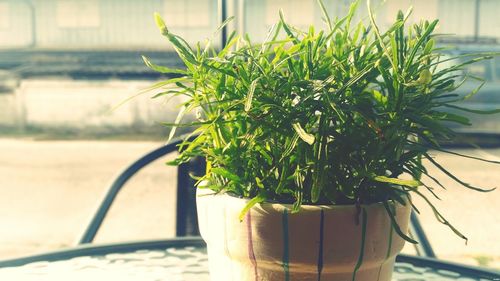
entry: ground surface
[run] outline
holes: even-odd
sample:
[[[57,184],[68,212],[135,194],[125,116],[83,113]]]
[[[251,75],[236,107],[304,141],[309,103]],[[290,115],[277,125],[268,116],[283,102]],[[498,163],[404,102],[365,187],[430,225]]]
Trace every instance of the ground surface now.
[[[103,141],[36,141],[29,139],[0,139],[0,259],[8,258],[75,245],[113,177],[124,167],[139,156],[159,146],[161,142]],[[445,194],[438,189],[443,201],[435,203],[447,219],[469,237],[468,245],[435,220],[431,210],[418,200],[414,198],[422,213],[421,220],[434,248],[440,257],[464,263],[485,265],[500,268],[500,205],[500,190],[487,194],[468,191],[442,175],[442,182],[449,189]],[[176,176],[174,168],[164,166],[163,161],[159,161],[134,179],[119,197],[96,242],[104,242],[172,237],[174,233],[175,213],[175,194]],[[500,166],[484,164],[476,161],[462,159],[440,153],[434,153],[437,160],[468,182],[486,186],[500,186]],[[462,152],[500,161],[500,150],[490,150],[480,151],[462,150]]]

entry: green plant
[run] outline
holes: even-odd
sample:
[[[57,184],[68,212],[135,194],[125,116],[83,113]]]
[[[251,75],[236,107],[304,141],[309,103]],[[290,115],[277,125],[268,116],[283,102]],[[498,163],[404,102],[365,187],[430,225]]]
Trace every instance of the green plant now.
[[[439,145],[440,141],[453,139],[457,134],[444,123],[451,122],[469,126],[468,118],[446,111],[447,108],[483,114],[496,113],[500,110],[485,112],[459,107],[455,103],[474,95],[480,87],[464,98],[453,93],[468,77],[462,78],[461,70],[466,65],[492,57],[488,55],[471,55],[466,62],[445,68],[439,65],[454,58],[443,59],[441,49],[436,47],[434,31],[437,21],[407,26],[408,14],[399,13],[395,23],[384,33],[380,32],[370,11],[370,23],[367,28],[362,22],[352,26],[352,21],[358,2],[353,3],[347,17],[332,22],[320,0],[327,28],[318,32],[312,26],[305,32],[287,24],[281,12],[279,22],[272,27],[263,43],[253,45],[248,35],[240,36],[233,32],[223,50],[214,50],[209,41],[203,48],[199,42],[193,50],[181,37],[170,32],[157,14],[155,19],[162,33],[170,42],[187,67],[184,71],[155,65],[145,58],[146,65],[162,73],[174,73],[182,76],[159,83],[151,88],[170,86],[156,96],[182,95],[187,97],[175,122],[166,125],[172,127],[170,138],[175,134],[175,128],[189,126],[195,127],[193,140],[187,140],[181,145],[182,153],[172,164],[177,165],[197,156],[205,157],[207,161],[206,175],[198,179],[203,187],[251,199],[243,214],[254,204],[271,200],[294,204],[295,211],[303,204],[368,204],[383,201],[389,214],[394,216],[387,200],[411,203],[410,192],[423,197],[435,212],[437,219],[465,239],[435,208],[419,187],[425,188],[433,194],[433,188],[420,180],[425,177],[442,187],[441,183],[422,165],[423,157],[447,175],[467,188],[482,191],[489,191],[467,184],[445,169],[428,154],[431,149],[477,159],[446,150]],[[196,111],[199,121],[188,123],[180,123],[184,113]],[[404,235],[394,222],[394,229],[409,241],[415,242]]]

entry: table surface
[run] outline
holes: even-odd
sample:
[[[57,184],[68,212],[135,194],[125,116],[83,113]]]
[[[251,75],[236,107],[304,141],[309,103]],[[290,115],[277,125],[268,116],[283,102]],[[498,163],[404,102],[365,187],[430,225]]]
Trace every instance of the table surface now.
[[[95,280],[188,281],[200,281],[209,280],[207,255],[204,243],[198,237],[188,239],[181,239],[120,244],[98,245],[90,245],[52,253],[13,260],[0,262],[0,280],[28,281],[63,280],[81,281],[86,280]],[[398,257],[393,276],[393,280],[419,281],[436,280],[444,281],[453,280],[476,280],[483,281],[500,280],[500,274],[472,267],[458,265],[435,260],[402,255]]]

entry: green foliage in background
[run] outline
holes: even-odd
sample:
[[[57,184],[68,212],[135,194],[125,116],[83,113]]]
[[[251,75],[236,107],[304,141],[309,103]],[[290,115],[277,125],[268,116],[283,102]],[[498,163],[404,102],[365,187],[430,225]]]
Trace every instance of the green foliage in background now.
[[[443,186],[422,164],[422,159],[426,159],[444,173],[465,187],[480,191],[488,191],[463,182],[428,155],[430,149],[453,153],[439,146],[441,141],[454,139],[456,135],[446,122],[470,125],[468,119],[448,109],[491,115],[500,111],[483,112],[460,107],[456,103],[473,96],[480,88],[463,98],[453,92],[468,78],[461,73],[464,66],[491,57],[487,55],[469,55],[465,62],[451,66],[443,63],[457,58],[443,58],[441,49],[436,47],[434,31],[438,22],[424,22],[414,25],[407,24],[408,14],[399,13],[394,24],[385,33],[379,30],[370,11],[369,25],[351,23],[359,2],[353,3],[348,14],[343,19],[331,20],[320,1],[327,29],[319,31],[312,27],[304,31],[289,25],[281,12],[279,22],[272,27],[264,42],[254,45],[249,36],[231,33],[226,46],[220,50],[213,48],[209,40],[205,46],[198,44],[194,49],[180,37],[170,32],[159,15],[155,17],[162,34],[169,40],[187,67],[182,70],[158,66],[143,58],[149,67],[163,73],[174,73],[181,76],[155,84],[151,89],[164,88],[157,96],[181,95],[186,97],[176,121],[167,125],[173,127],[170,138],[178,127],[193,126],[195,138],[181,144],[182,153],[172,164],[179,164],[199,155],[207,159],[207,173],[198,180],[206,188],[252,199],[243,213],[254,204],[266,201],[293,203],[295,212],[303,204],[368,204],[383,201],[388,212],[394,216],[386,201],[411,202],[410,193],[423,197],[432,207],[438,219],[464,238],[433,206],[421,189],[427,189],[433,195],[433,188],[423,182],[432,182],[437,186]],[[182,124],[182,116],[195,111],[198,121]]]

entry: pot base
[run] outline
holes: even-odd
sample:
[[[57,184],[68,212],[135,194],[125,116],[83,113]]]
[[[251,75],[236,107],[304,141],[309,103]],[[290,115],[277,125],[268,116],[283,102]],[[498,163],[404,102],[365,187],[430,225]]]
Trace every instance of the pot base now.
[[[295,270],[288,271],[287,275],[283,269],[283,266],[278,264],[273,267],[258,265],[256,273],[254,266],[232,260],[225,255],[209,254],[210,258],[209,262],[210,276],[211,281],[269,281],[287,281],[291,280],[310,281],[326,280],[331,281],[387,281],[391,281],[395,258],[388,259],[380,266],[369,268],[360,267],[355,275],[352,271],[344,272],[331,272],[323,271],[320,273],[316,272],[306,272]]]

